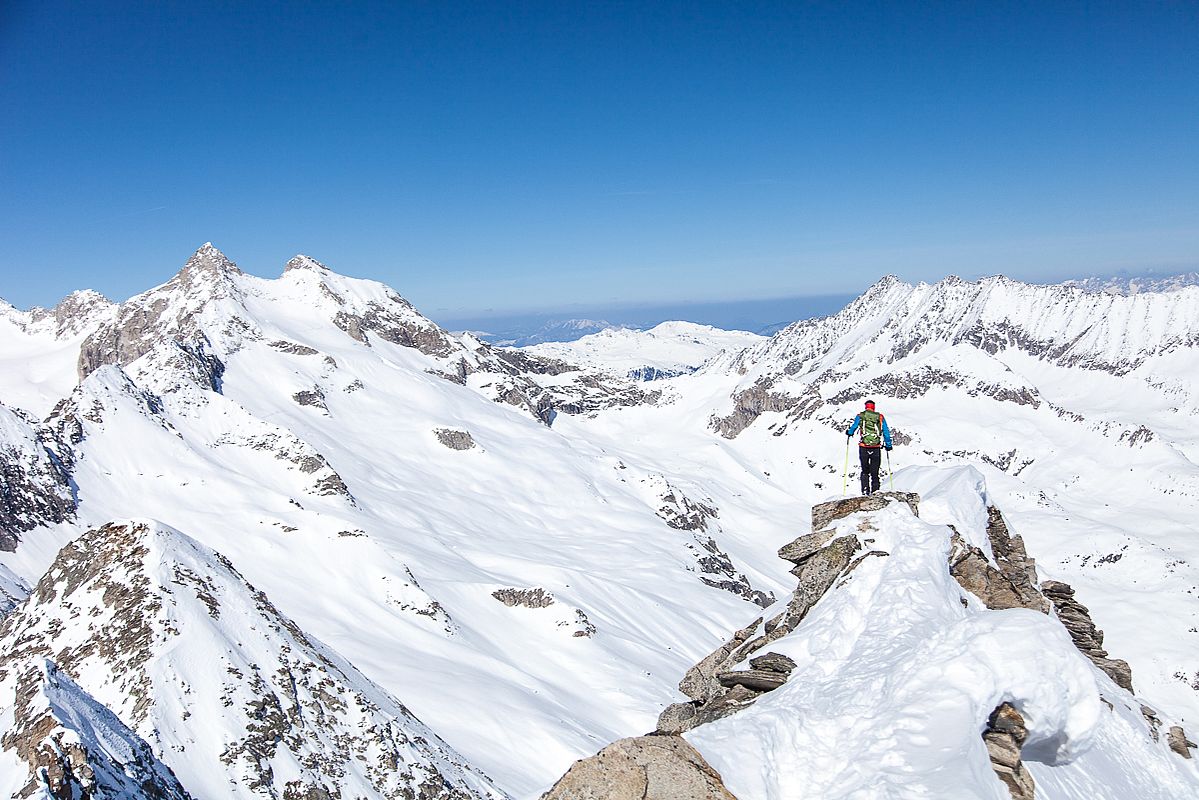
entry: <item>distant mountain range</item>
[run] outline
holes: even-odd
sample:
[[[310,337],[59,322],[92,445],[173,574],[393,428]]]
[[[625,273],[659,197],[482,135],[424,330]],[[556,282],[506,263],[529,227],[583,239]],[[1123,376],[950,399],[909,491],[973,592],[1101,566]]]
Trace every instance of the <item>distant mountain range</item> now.
[[[1079,287],[1087,291],[1126,295],[1130,295],[1145,292],[1166,292],[1199,285],[1199,272],[1189,272],[1181,274],[1162,276],[1149,275],[1131,276],[1096,277],[1067,281],[1063,285]]]

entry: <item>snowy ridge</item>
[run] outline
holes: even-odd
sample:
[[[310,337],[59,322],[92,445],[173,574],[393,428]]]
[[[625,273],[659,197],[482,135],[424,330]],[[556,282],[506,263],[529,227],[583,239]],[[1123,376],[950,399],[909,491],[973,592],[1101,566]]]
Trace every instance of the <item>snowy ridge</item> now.
[[[377,797],[402,797],[417,787],[429,798],[501,798],[485,778],[464,766],[463,760],[399,703],[322,645],[315,643],[236,572],[226,559],[171,529],[146,521],[105,525],[67,546],[36,588],[30,602],[6,618],[0,630],[6,656],[0,664],[0,697],[20,678],[19,661],[42,656],[50,648],[44,630],[58,628],[53,645],[60,668],[152,745],[195,795],[206,797],[247,797],[346,791]]]
[[[869,357],[891,364],[920,349],[965,344],[992,354],[1013,349],[1062,367],[1077,367],[1120,375],[1129,373],[1150,358],[1197,346],[1199,337],[1199,287],[1188,287],[1175,292],[1124,296],[1093,293],[1067,286],[1033,286],[999,276],[969,283],[952,277],[935,284],[908,285],[891,276],[883,279],[845,309],[832,317],[795,323],[754,349],[730,357],[713,368],[760,374],[776,365],[787,375],[813,374],[848,359]]]
[[[797,786],[820,798],[905,797],[1005,798],[1009,794],[996,777],[980,732],[994,708],[1007,702],[1026,719],[1028,734],[1020,755],[1036,781],[1038,798],[1101,797],[1182,798],[1199,790],[1199,770],[1171,751],[1140,710],[1140,703],[1075,650],[1064,628],[1050,616],[1024,609],[989,610],[951,577],[947,563],[952,522],[975,543],[987,543],[980,529],[962,522],[986,517],[981,474],[973,470],[912,469],[895,476],[900,487],[923,492],[920,519],[898,502],[880,511],[855,513],[836,522],[833,535],[865,537],[875,557],[866,558],[819,603],[795,631],[769,646],[797,663],[784,686],[768,693],[747,709],[686,734],[738,797],[789,797]]]

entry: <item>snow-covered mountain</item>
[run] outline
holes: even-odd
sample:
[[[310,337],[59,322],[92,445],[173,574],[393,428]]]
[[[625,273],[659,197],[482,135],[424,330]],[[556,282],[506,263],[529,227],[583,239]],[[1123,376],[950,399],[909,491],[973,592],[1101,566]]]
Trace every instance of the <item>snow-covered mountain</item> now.
[[[492,337],[492,342],[499,345],[517,347],[525,347],[545,343],[573,341],[583,336],[590,335],[610,329],[621,330],[624,326],[614,325],[608,321],[582,318],[574,318],[562,320],[549,320],[533,331],[518,335],[496,336]]]
[[[1199,286],[1199,272],[1188,272],[1182,274],[1163,276],[1146,275],[1134,276],[1096,277],[1070,281],[1066,281],[1065,285],[1081,288],[1087,291],[1126,295],[1148,292],[1158,292],[1171,291],[1192,286]]]
[[[728,331],[688,322],[673,321],[662,323],[646,331],[624,328],[610,328],[569,342],[540,344],[524,348],[529,352],[548,358],[585,365],[591,368],[626,376],[636,380],[653,380],[672,377],[693,372],[722,350],[740,350],[761,342],[765,337],[742,331]]]
[[[1102,797],[1066,766],[1106,757],[1125,741],[1120,781],[1143,765],[1146,798],[1199,786],[1193,766],[1168,749],[1168,730],[1199,727],[1197,569],[1194,411],[1199,289],[1124,297],[994,279],[912,286],[886,278],[836,316],[801,322],[735,351],[714,331],[609,332],[595,352],[503,348],[441,330],[386,285],[344,277],[300,255],[273,281],[249,276],[207,244],[169,282],[118,305],[97,299],[60,306],[62,319],[0,308],[0,454],[4,475],[0,592],[4,652],[16,659],[0,679],[0,710],[75,708],[81,712],[19,712],[67,742],[98,776],[123,757],[196,797],[285,796],[288,782],[322,791],[343,778],[358,796],[540,796],[577,760],[620,738],[653,730],[665,708],[690,701],[676,687],[695,665],[760,616],[769,621],[794,600],[795,579],[776,551],[810,532],[811,506],[841,494],[849,454],[842,430],[870,394],[896,430],[895,487],[924,493],[920,522],[895,511],[852,523],[880,528],[867,545],[890,553],[863,560],[778,642],[811,686],[764,696],[744,712],[685,734],[742,797],[792,797],[798,785],[844,787],[821,796],[911,796],[931,766],[906,785],[848,763],[911,764],[954,740],[978,797],[1004,796],[978,737],[1006,698],[1031,737],[1023,753],[1043,798]],[[1058,581],[1107,633],[1072,642],[1075,607],[1037,594],[1037,621],[996,622],[951,592],[952,523],[984,562],[1001,558],[979,534],[978,507],[995,504],[1036,560],[1037,581]],[[913,736],[870,735],[850,757],[787,757],[780,742],[825,736],[862,709],[847,700],[879,690],[888,724]],[[652,384],[629,379],[617,357],[672,358],[693,367],[699,371]],[[1100,649],[1128,662],[1134,695],[1118,694],[1091,670]],[[939,716],[904,716],[922,703],[955,703],[950,736],[936,741],[919,732]],[[40,765],[4,745],[0,786],[24,787]],[[1044,652],[1007,666],[979,648],[1010,644],[1019,628]],[[941,683],[968,668],[978,691],[948,695]],[[72,700],[20,700],[55,682]],[[768,758],[777,768],[753,778],[744,765]],[[1115,717],[1094,718],[1096,685]]]

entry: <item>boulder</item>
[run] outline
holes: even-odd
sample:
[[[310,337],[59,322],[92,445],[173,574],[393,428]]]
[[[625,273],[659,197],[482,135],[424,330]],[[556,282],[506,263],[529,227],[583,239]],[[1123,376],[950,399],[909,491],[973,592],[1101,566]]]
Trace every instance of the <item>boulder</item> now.
[[[728,687],[741,686],[761,692],[771,691],[783,685],[787,679],[787,675],[777,672],[764,670],[751,669],[751,670],[722,672],[717,674],[717,679],[722,686]]]
[[[576,762],[540,800],[737,800],[724,786],[720,776],[689,743],[674,734],[622,739],[606,747],[594,756]]]
[[[831,540],[835,533],[833,529],[825,529],[801,536],[778,550],[778,558],[798,564],[821,549]]]
[[[812,511],[812,531],[823,531],[834,521],[858,512],[879,510],[895,501],[906,503],[914,515],[918,516],[918,505],[920,498],[918,494],[906,492],[877,492],[873,495],[847,498],[814,505]]]
[[[1171,750],[1188,760],[1192,758],[1190,753],[1190,749],[1199,746],[1195,743],[1188,740],[1184,729],[1180,726],[1172,726],[1167,733],[1167,742]]]
[[[750,665],[752,669],[771,671],[787,675],[791,673],[796,666],[796,662],[788,656],[772,652],[750,659]]]
[[[992,565],[984,551],[966,542],[958,533],[954,532],[951,538],[951,547],[948,559],[951,574],[962,587],[980,599],[990,609],[1030,608],[1045,613],[1048,608],[1048,602],[1034,587],[1031,593],[1023,591],[1015,585],[1004,572]]]

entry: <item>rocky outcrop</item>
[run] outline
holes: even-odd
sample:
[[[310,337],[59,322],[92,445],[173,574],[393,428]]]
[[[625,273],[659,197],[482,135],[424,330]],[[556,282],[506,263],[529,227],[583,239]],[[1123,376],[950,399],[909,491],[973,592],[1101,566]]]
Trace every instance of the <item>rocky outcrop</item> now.
[[[772,411],[777,412],[785,412],[795,407],[800,401],[784,393],[771,391],[772,381],[763,379],[733,396],[733,412],[723,417],[712,416],[708,426],[726,439],[734,439],[764,413]]]
[[[1128,663],[1121,659],[1112,659],[1103,647],[1103,632],[1096,627],[1090,616],[1089,610],[1076,599],[1073,588],[1062,582],[1049,580],[1041,584],[1041,590],[1052,604],[1055,613],[1069,633],[1076,647],[1123,689],[1133,692],[1131,669]]]
[[[899,492],[878,492],[868,496],[858,496],[814,505],[812,509],[812,531],[817,532],[825,530],[831,523],[854,513],[879,510],[896,501],[905,503],[915,516],[919,516],[918,511],[919,495],[915,493]]]
[[[449,449],[461,451],[472,449],[477,446],[475,441],[469,432],[445,428],[439,428],[434,430],[435,435],[440,443]]]
[[[293,394],[292,398],[298,405],[315,407],[326,412],[328,411],[325,394],[319,387],[315,387],[311,390],[303,390]]]
[[[492,596],[508,607],[545,608],[555,604],[555,598],[551,593],[540,587],[522,589],[514,588],[501,588],[492,592]]]
[[[1013,800],[1033,800],[1036,783],[1021,761],[1021,750],[1028,736],[1023,717],[1013,706],[1005,702],[995,709],[988,720],[983,737],[993,768],[999,778],[1008,788]]]
[[[1027,553],[1021,536],[1011,534],[1000,510],[994,506],[988,506],[988,521],[986,531],[994,558],[1005,579],[1010,583],[1013,590],[1020,599],[1023,607],[1048,613],[1050,605],[1039,590],[1039,583],[1034,560]]]
[[[63,522],[74,518],[77,506],[67,465],[44,441],[51,436],[49,427],[37,425],[23,415],[0,405],[0,550],[11,552],[15,550],[22,534],[41,526]]]
[[[837,535],[831,528],[817,529],[860,511],[878,510],[893,502],[902,502],[916,512],[920,496],[912,493],[882,493],[871,496],[823,503],[813,508],[813,533],[802,536],[780,549],[779,556],[796,564],[790,572],[799,580],[786,609],[770,619],[758,618],[690,669],[680,682],[679,689],[691,702],[671,704],[660,714],[656,729],[661,733],[679,733],[732,714],[751,704],[764,692],[778,688],[786,681],[795,662],[775,652],[755,657],[756,653],[794,630],[832,586],[858,563],[854,556],[863,548],[856,534]],[[739,670],[736,666],[749,659],[750,670]]]
[[[29,768],[28,781],[13,797],[46,797],[55,800],[83,800],[124,797],[151,800],[191,800],[173,772],[155,757],[150,745],[117,718],[115,714],[87,694],[49,660],[41,660],[20,671],[16,679],[12,724],[0,740],[0,744]]]
[[[757,692],[766,692],[771,691],[783,685],[796,665],[795,661],[784,655],[775,653],[768,653],[750,660],[750,669],[717,673],[716,678],[721,685],[730,689],[738,685]]]
[[[737,570],[730,556],[720,548],[714,535],[708,535],[711,528],[719,532],[719,511],[711,499],[697,500],[690,497],[659,474],[649,478],[658,490],[656,514],[673,530],[691,532],[691,541],[686,546],[694,556],[701,581],[711,587],[727,591],[764,608],[776,601],[773,595],[754,588],[745,574]]]
[[[724,786],[721,777],[692,746],[679,736],[661,735],[622,739],[606,747],[594,756],[576,762],[540,800],[737,800]]]
[[[369,333],[394,344],[415,349],[424,354],[437,357],[447,357],[457,349],[455,341],[444,330],[422,316],[405,299],[393,293],[388,296],[388,305],[370,301],[361,312],[339,311],[333,318],[334,323],[351,337],[370,346]]]
[[[522,588],[506,587],[492,591],[492,597],[511,608],[546,609],[556,606],[557,600],[552,593],[541,587]],[[569,630],[573,638],[589,638],[597,634],[597,629],[582,609],[563,606],[556,609],[557,614],[551,614],[550,618],[556,628]]]
[[[1191,759],[1192,757],[1190,750],[1199,746],[1195,742],[1189,741],[1184,729],[1180,726],[1173,726],[1168,730],[1167,737],[1167,743],[1171,750],[1186,759]]]

